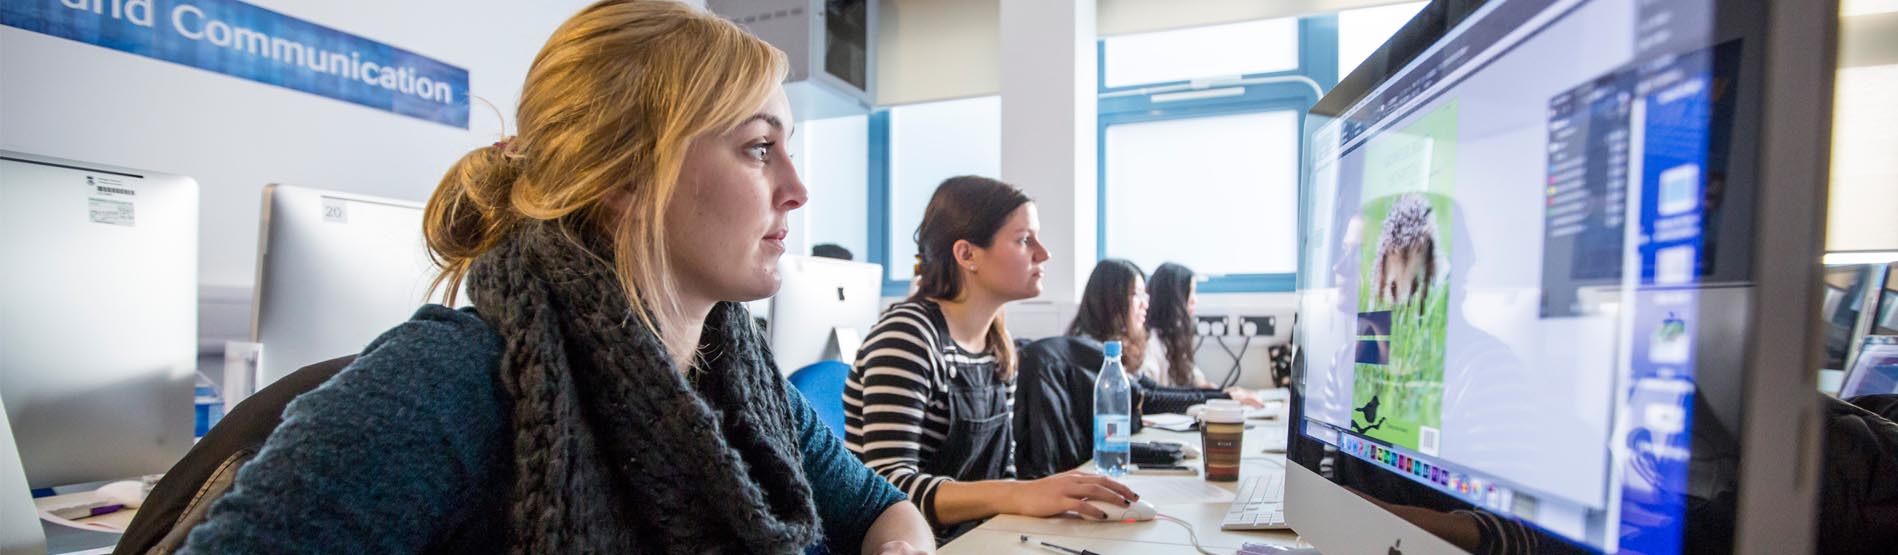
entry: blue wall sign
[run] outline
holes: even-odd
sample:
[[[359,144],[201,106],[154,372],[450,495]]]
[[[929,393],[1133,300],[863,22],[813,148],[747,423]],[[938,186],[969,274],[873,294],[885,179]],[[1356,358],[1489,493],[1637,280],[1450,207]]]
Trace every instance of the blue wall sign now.
[[[341,100],[386,111],[467,129],[468,125],[468,71],[398,48],[234,0],[8,0],[0,5],[0,24]]]

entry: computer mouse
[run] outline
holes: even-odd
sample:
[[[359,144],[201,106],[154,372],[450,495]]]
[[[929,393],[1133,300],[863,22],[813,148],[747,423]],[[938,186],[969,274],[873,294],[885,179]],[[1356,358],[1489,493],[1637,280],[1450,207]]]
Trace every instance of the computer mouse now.
[[[1134,501],[1131,505],[1123,507],[1106,501],[1089,500],[1088,503],[1100,509],[1108,515],[1105,519],[1082,515],[1090,520],[1135,522],[1153,520],[1157,515],[1157,511],[1153,505],[1144,501]]]
[[[95,491],[94,495],[101,499],[121,505],[128,509],[136,509],[141,505],[147,493],[142,482],[138,481],[118,481],[103,485]]]

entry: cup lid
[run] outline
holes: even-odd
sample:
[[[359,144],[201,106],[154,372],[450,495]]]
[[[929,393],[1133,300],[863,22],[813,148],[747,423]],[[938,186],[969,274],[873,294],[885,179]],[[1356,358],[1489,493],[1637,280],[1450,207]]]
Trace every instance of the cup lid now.
[[[1206,422],[1233,423],[1243,422],[1245,417],[1245,408],[1234,400],[1230,405],[1222,404],[1213,404],[1217,401],[1209,401],[1206,406],[1199,414],[1199,420]]]

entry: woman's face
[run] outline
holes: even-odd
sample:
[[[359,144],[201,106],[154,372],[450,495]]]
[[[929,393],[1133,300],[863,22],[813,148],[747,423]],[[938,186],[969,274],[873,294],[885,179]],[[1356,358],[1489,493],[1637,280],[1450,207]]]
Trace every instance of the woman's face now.
[[[1147,317],[1149,305],[1149,296],[1143,279],[1135,275],[1130,292],[1128,321],[1124,323],[1127,330],[1135,330],[1144,327]]]
[[[1197,291],[1197,281],[1189,281],[1189,290],[1186,302],[1186,309],[1189,316],[1196,315]]]
[[[748,119],[729,132],[702,136],[689,146],[681,172],[679,186],[666,210],[666,236],[669,262],[681,294],[694,301],[750,301],[774,295],[778,287],[777,261],[784,252],[788,213],[807,202],[807,191],[798,177],[783,143],[792,133],[793,116],[784,92],[780,88]]]
[[[1049,251],[1038,241],[1039,219],[1033,203],[1026,203],[1013,211],[991,240],[989,247],[973,247],[969,262],[964,271],[965,283],[1006,301],[1033,298],[1041,294],[1042,264],[1050,258]]]
[[[1359,250],[1362,240],[1362,219],[1355,216],[1348,221],[1340,238],[1339,248],[1332,267],[1333,278],[1338,287],[1335,310],[1347,313],[1355,312],[1360,281],[1358,267],[1360,263]]]

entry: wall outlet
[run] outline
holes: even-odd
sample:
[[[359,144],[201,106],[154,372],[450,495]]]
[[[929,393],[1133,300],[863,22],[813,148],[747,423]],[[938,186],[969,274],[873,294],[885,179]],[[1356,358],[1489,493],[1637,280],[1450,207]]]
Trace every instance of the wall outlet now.
[[[1276,331],[1276,316],[1242,316],[1239,320],[1237,334],[1252,336],[1274,336]]]
[[[1197,321],[1196,328],[1197,335],[1212,336],[1228,335],[1230,327],[1228,324],[1228,317],[1223,315],[1219,316],[1200,315],[1195,317]]]

